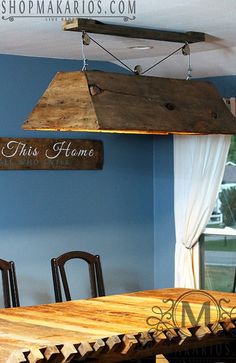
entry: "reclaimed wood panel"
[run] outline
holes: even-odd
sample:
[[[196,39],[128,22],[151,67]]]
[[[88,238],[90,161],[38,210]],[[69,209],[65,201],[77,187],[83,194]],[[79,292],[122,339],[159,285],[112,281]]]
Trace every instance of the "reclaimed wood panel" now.
[[[47,130],[103,132],[142,134],[236,134],[236,119],[227,108],[215,87],[208,82],[161,78],[155,77],[135,76],[95,71],[85,72],[62,72],[57,74],[22,127],[27,130]]]
[[[200,319],[194,324],[190,321],[186,321],[186,326],[181,328],[182,316],[182,308],[178,308],[179,301],[183,298],[186,304],[190,304],[192,313],[198,316],[207,297],[203,292],[193,291],[185,289],[162,289],[110,296],[52,304],[6,309],[0,309],[0,362],[45,362],[64,363],[72,361],[107,362],[127,361],[131,359],[141,359],[158,354],[170,354],[175,352],[229,342],[235,329],[236,311],[228,317],[219,317],[214,305],[210,306],[210,320],[205,327]],[[157,311],[167,312],[170,301],[175,305],[174,314],[177,325],[172,327],[165,325],[170,319],[164,315],[161,331],[155,329],[155,325],[150,325],[150,316],[154,319],[158,317]],[[210,292],[213,300],[219,303],[223,301],[225,312],[230,313],[236,304],[236,295],[217,292]],[[228,298],[227,303],[221,299]]]
[[[82,72],[58,72],[41,98],[39,102],[33,110],[23,127],[24,129],[37,130],[66,131],[74,131],[74,125],[77,125],[77,129],[82,130],[84,128],[93,130],[97,122],[97,118],[93,106],[85,74]]]
[[[208,82],[196,81],[189,81],[177,79],[123,75],[119,75],[108,73],[104,76],[102,72],[91,71],[86,73],[89,87],[98,88],[97,94],[93,95],[92,100],[101,130],[114,130],[114,125],[119,132],[136,133],[173,134],[220,134],[235,133],[236,129],[236,120],[228,110],[218,92],[214,86]]]

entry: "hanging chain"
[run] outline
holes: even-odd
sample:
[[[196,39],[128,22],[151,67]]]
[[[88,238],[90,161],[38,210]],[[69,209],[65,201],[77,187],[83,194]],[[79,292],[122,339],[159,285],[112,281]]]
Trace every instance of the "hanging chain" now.
[[[191,52],[190,47],[188,43],[189,42],[185,42],[185,45],[182,50],[182,54],[186,56],[188,56],[188,67],[186,80],[190,80],[192,78],[192,74],[191,57]]]
[[[187,75],[186,80],[190,80],[192,77],[192,73],[191,58],[191,53],[189,53],[188,58],[189,56],[189,61]]]
[[[88,65],[87,59],[85,55],[84,46],[88,43],[85,43],[85,35],[86,35],[85,31],[82,31],[81,46],[82,51],[83,63],[82,71],[86,71],[88,66]]]

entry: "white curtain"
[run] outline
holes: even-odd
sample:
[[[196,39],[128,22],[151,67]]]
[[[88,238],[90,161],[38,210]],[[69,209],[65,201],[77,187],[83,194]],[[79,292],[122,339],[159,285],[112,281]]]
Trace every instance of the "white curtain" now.
[[[230,144],[231,136],[217,135],[198,136],[174,135],[174,204],[176,239],[175,260],[175,287],[199,288],[199,277],[198,240],[208,221],[212,212],[218,192],[223,176],[227,156]]]

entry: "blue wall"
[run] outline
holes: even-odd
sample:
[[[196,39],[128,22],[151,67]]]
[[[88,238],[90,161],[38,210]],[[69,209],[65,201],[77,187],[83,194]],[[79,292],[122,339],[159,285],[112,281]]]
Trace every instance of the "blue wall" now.
[[[50,267],[50,259],[66,251],[73,250],[85,250],[101,255],[106,289],[108,294],[153,288],[154,266],[153,256],[154,246],[153,211],[153,136],[103,135],[95,134],[32,132],[20,130],[22,124],[57,71],[81,70],[81,62],[75,61],[0,55],[0,77],[1,81],[0,96],[1,121],[0,126],[0,137],[48,137],[97,138],[103,140],[105,152],[104,169],[99,171],[0,171],[0,258],[14,260],[16,264],[20,296],[22,305],[46,303],[54,301]],[[119,72],[120,68],[108,63],[90,63],[90,68]],[[79,285],[82,292],[80,297],[87,297],[86,281]],[[73,277],[73,286],[77,286],[77,277]],[[83,282],[85,277],[85,270],[81,272]]]
[[[227,76],[211,77],[203,78],[200,80],[212,82],[216,87],[220,93],[222,97],[228,98],[232,97],[236,97],[236,76],[232,75],[233,76]]]

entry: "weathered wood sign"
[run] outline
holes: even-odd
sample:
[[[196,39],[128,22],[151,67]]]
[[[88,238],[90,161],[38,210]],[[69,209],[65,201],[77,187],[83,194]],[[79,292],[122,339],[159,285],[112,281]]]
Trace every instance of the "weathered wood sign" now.
[[[37,169],[72,170],[93,170],[102,169],[103,165],[103,143],[97,140],[59,139],[35,138],[0,138],[0,170],[17,169]]]

